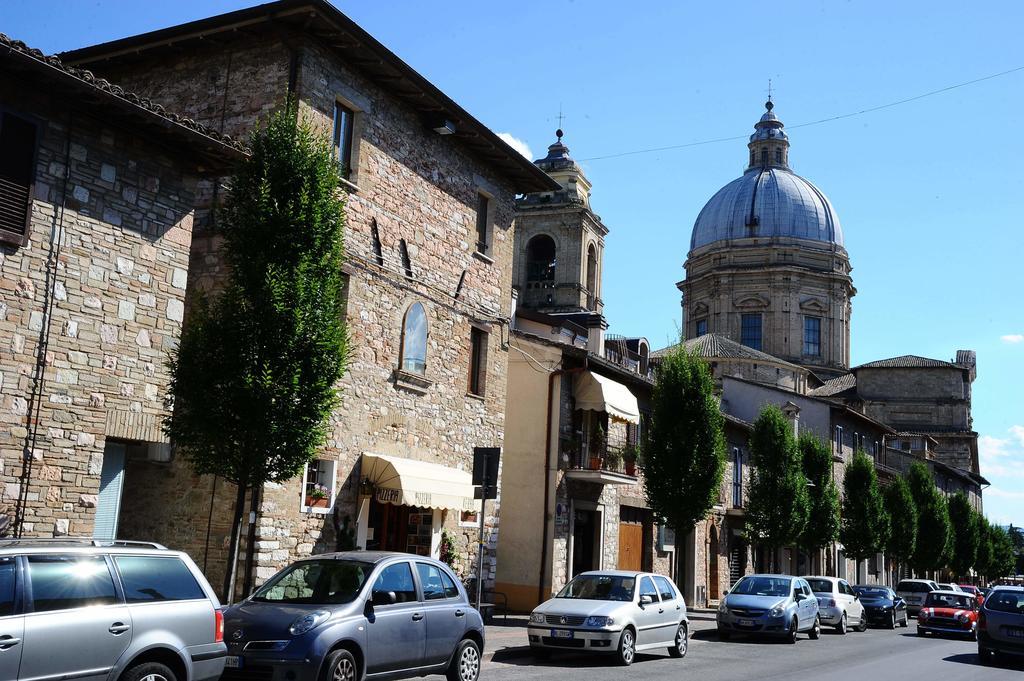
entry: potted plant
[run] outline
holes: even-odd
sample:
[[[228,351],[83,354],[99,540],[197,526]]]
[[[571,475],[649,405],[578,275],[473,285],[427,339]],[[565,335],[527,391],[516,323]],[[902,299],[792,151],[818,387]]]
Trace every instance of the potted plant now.
[[[626,474],[632,476],[636,476],[636,466],[639,459],[639,447],[635,444],[627,444],[622,450],[621,452]]]
[[[307,493],[305,499],[305,506],[312,508],[327,508],[329,504],[329,490],[323,485],[315,484],[307,489]]]
[[[589,464],[590,469],[595,470],[600,470],[602,463],[602,453],[604,452],[606,443],[606,436],[604,428],[602,424],[598,424],[596,431],[591,442]]]

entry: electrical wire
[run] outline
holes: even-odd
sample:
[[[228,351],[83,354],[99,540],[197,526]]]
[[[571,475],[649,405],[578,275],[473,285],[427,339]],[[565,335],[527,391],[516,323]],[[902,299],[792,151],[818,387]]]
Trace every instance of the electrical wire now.
[[[785,126],[789,129],[803,128],[841,120],[894,107],[982,82],[1019,72],[1024,70],[1024,65],[959,83],[898,100],[860,110],[802,123]],[[743,140],[747,139],[749,135],[736,135],[738,136],[723,137],[680,144],[636,150],[578,159],[581,162],[596,161],[657,152],[674,150],[729,141]]]

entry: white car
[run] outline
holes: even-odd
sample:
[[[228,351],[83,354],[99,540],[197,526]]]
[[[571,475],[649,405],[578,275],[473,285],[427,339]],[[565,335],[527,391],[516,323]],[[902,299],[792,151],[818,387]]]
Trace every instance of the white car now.
[[[836,577],[820,576],[808,576],[804,578],[809,584],[817,599],[821,625],[834,626],[838,633],[844,634],[852,627],[861,632],[865,631],[868,625],[867,616],[859,597],[847,581]]]
[[[963,593],[967,593],[959,585],[951,583],[936,583],[938,590],[947,591],[951,591]]]
[[[676,585],[667,577],[650,573],[610,570],[586,572],[576,576],[553,598],[541,604],[531,614],[528,630],[529,643],[533,654],[541,658],[554,650],[561,650],[613,654],[620,665],[630,665],[638,651],[667,647],[670,656],[680,658],[686,655],[688,644],[688,621],[686,604]]]

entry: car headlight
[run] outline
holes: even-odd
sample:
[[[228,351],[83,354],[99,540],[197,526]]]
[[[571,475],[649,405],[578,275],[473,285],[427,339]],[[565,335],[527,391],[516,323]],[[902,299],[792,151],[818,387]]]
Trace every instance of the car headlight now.
[[[774,618],[778,618],[783,616],[785,611],[782,607],[774,607],[769,612],[770,616]]]
[[[589,627],[605,627],[614,624],[614,618],[605,616],[588,616],[584,624]]]
[[[921,610],[918,615],[918,618],[919,622],[927,619],[928,618],[928,614],[925,610]]]
[[[965,614],[962,613],[957,616],[956,620],[962,624],[966,624],[971,619]]]
[[[530,619],[531,623],[541,624],[545,624],[545,616],[543,613],[535,612],[531,614]]]
[[[302,616],[295,620],[289,627],[289,632],[294,636],[302,635],[326,622],[332,614],[328,611],[318,610]]]
[[[725,599],[723,599],[720,603],[718,607],[718,612],[723,613],[729,612],[728,611],[727,605]]]

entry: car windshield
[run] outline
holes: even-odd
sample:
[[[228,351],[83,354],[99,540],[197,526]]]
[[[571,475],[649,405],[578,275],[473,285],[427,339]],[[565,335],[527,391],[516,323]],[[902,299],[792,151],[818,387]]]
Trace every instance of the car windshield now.
[[[271,579],[254,594],[252,600],[262,602],[297,604],[341,604],[351,602],[358,596],[372,569],[372,564],[356,561],[327,559],[321,560],[301,561],[290,566]]]
[[[1024,592],[995,590],[990,592],[984,604],[986,609],[995,611],[1013,613],[1024,615]]]
[[[787,578],[775,577],[747,576],[740,580],[730,592],[730,594],[767,596],[789,596],[791,589],[791,580]]]
[[[926,593],[932,590],[929,585],[923,582],[909,581],[901,581],[897,587],[897,591],[913,593]]]
[[[816,593],[833,593],[834,589],[833,582],[826,579],[806,578],[806,580],[810,586],[812,591]]]
[[[591,574],[593,575],[579,575],[572,580],[557,594],[556,598],[597,600],[608,601],[621,601],[628,602],[632,601],[636,579],[631,576],[607,575]]]
[[[969,585],[959,585],[960,589],[966,592],[974,594],[978,594],[979,590],[975,586]]]
[[[887,599],[891,598],[889,590],[887,588],[866,586],[855,586],[854,590],[856,594],[865,599]]]
[[[933,592],[928,595],[924,606],[931,607],[946,608],[969,609],[975,606],[975,599],[969,595],[965,594],[961,595],[960,594]]]

